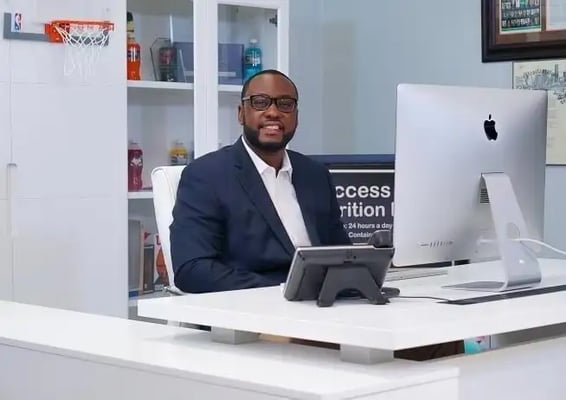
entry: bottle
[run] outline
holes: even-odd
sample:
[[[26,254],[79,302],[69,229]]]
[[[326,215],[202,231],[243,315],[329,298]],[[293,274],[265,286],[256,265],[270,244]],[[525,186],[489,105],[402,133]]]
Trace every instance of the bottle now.
[[[170,165],[174,166],[179,165],[185,165],[189,162],[188,157],[189,155],[187,150],[182,141],[176,140],[174,144],[170,151]]]
[[[140,146],[134,141],[130,141],[128,148],[128,191],[137,191],[141,190],[143,186],[142,181],[143,159],[143,152]]]
[[[140,80],[141,78],[140,70],[141,64],[141,50],[140,45],[136,42],[134,34],[134,28],[133,15],[131,12],[127,12],[127,80]]]
[[[258,44],[258,39],[252,38],[248,47],[246,48],[244,56],[244,82],[246,81],[254,75],[262,70],[262,52]]]

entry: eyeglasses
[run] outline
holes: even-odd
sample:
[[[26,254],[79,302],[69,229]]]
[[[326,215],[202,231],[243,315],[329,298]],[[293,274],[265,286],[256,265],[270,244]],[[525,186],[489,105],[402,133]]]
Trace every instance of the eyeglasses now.
[[[271,97],[267,95],[259,94],[257,95],[253,95],[242,98],[242,102],[249,101],[252,108],[258,111],[265,111],[275,102],[277,109],[282,112],[287,113],[293,112],[296,108],[297,104],[297,99],[289,97]]]

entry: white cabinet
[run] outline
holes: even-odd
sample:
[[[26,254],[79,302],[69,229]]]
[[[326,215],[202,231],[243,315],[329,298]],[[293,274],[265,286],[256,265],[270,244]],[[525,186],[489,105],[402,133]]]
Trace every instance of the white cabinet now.
[[[195,158],[232,143],[239,137],[242,129],[237,120],[237,113],[243,81],[236,79],[233,68],[226,65],[225,52],[241,49],[239,68],[243,77],[243,54],[251,38],[257,39],[263,54],[262,63],[264,69],[278,69],[285,73],[289,71],[289,9],[288,0],[199,0],[188,1],[168,0],[128,0],[127,9],[133,16],[136,41],[141,45],[141,81],[128,81],[128,139],[137,142],[143,150],[144,164],[142,178],[145,191],[128,192],[129,206],[129,218],[143,221],[146,230],[155,234],[155,226],[152,202],[150,174],[155,167],[169,164],[169,151],[176,140],[182,141]],[[177,68],[176,81],[161,81],[153,66],[150,48],[155,52],[159,52],[159,39],[163,43],[183,43],[180,47],[185,50],[185,57],[178,57],[178,62],[183,61],[183,67]]]
[[[123,267],[127,264],[127,230],[124,218],[128,211],[125,186],[126,172],[120,166],[125,164],[125,134],[126,128],[125,85],[68,85],[24,83],[11,83],[12,156],[13,164],[10,189],[12,201],[10,210],[13,238],[13,279],[12,296],[15,301],[96,313],[121,316],[127,315],[127,295],[124,291],[127,274]],[[92,117],[101,106],[100,99],[105,99],[104,117]]]
[[[9,217],[8,200],[0,198],[0,279],[0,300],[12,300],[12,294],[13,270],[12,267],[12,246],[9,228]]]
[[[0,174],[0,300],[4,300],[11,299],[12,293],[12,266],[11,257],[12,247],[10,231],[11,226],[8,196],[9,198],[9,176],[11,169],[7,166],[10,162],[10,149],[11,145],[10,128],[10,84],[0,80],[0,164],[3,168]]]
[[[11,104],[13,125],[12,146],[12,156],[17,165],[14,191],[16,198],[22,199],[51,198],[83,198],[119,196],[118,188],[125,193],[123,186],[125,171],[116,171],[116,161],[124,159],[123,151],[125,147],[123,132],[125,126],[123,115],[125,107],[114,108],[113,113],[97,118],[92,118],[92,114],[100,107],[100,100],[106,97],[111,90],[108,86],[98,86],[76,85],[62,86],[51,84],[13,83],[12,88]],[[106,102],[118,104],[116,99],[107,99]],[[61,104],[66,104],[66,109],[61,109]],[[36,110],[31,116],[29,110]]]
[[[11,154],[11,146],[10,129],[11,125],[10,118],[10,87],[9,83],[0,82],[0,165],[5,166],[10,162]],[[7,171],[3,169],[0,179],[0,199],[7,199]]]
[[[66,78],[63,73],[65,49],[62,44],[0,38],[0,299],[110,315],[127,316],[127,220],[127,196],[125,163],[127,119],[124,49],[125,37],[125,1],[100,0],[90,9],[86,1],[50,1],[49,7],[32,7],[21,2],[17,9],[27,15],[26,32],[36,32],[38,22],[50,20],[55,16],[71,18],[98,19],[103,11],[107,18],[116,22],[116,29],[108,45],[101,52],[96,75],[83,81],[77,76]]]
[[[126,214],[126,202],[121,208],[115,198],[80,198],[68,196],[64,197],[46,197],[35,199],[21,199],[15,207],[15,220],[16,236],[14,240],[14,298],[21,302],[125,317],[127,309],[127,294],[124,289],[128,271],[121,266],[126,264],[125,250],[128,243],[114,239],[125,236],[125,228],[116,225]]]

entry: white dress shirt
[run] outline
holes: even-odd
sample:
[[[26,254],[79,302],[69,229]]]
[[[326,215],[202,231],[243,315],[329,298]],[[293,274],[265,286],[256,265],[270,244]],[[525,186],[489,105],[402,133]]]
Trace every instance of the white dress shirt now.
[[[243,137],[242,141],[256,168],[261,177],[274,206],[292,243],[295,247],[311,245],[300,207],[297,200],[295,188],[292,183],[292,166],[287,152],[285,150],[282,166],[278,174],[274,168],[265,163],[249,146]]]

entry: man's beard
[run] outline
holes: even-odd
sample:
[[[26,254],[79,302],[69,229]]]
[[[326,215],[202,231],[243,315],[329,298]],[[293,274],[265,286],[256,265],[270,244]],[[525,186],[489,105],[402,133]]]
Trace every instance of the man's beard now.
[[[259,139],[259,130],[254,129],[245,124],[244,121],[243,131],[245,138],[250,145],[257,150],[269,153],[274,153],[283,149],[284,149],[294,136],[295,130],[282,134],[282,140],[279,142],[261,142]]]

